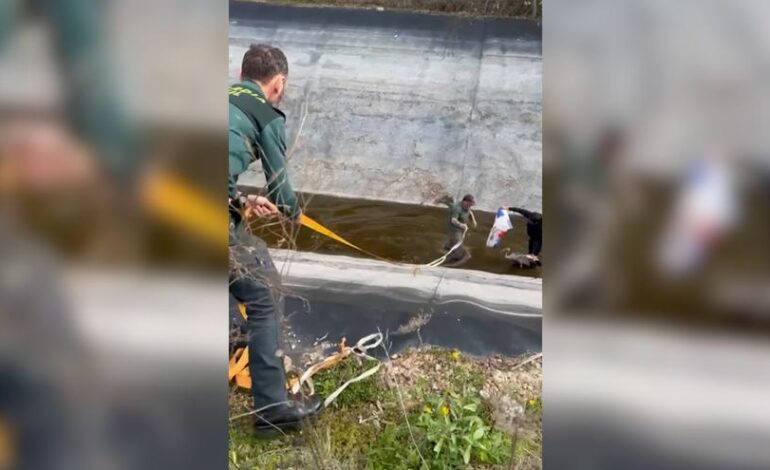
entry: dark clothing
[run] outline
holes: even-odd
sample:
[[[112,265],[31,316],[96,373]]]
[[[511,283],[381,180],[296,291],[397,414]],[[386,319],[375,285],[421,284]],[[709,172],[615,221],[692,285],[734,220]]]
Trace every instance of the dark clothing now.
[[[288,177],[285,156],[287,150],[285,134],[285,116],[281,111],[273,107],[266,101],[264,93],[258,84],[248,81],[230,87],[228,91],[229,103],[229,168],[228,191],[230,199],[236,198],[238,176],[248,168],[250,164],[260,159],[264,173],[268,191],[267,196],[286,215],[295,216],[299,210],[298,200]]]
[[[287,400],[285,373],[280,353],[281,339],[280,335],[283,301],[280,290],[280,276],[271,259],[265,243],[248,232],[241,220],[239,203],[237,199],[237,179],[255,160],[260,159],[267,183],[268,197],[285,215],[294,216],[299,212],[298,200],[289,182],[285,164],[286,145],[285,140],[284,115],[268,103],[260,86],[250,81],[229,87],[229,171],[228,190],[230,202],[230,263],[229,267],[230,295],[238,303],[245,304],[247,317],[245,327],[249,348],[249,370],[255,407],[259,408]]]
[[[509,207],[508,210],[519,214],[525,217],[527,221],[527,234],[529,239],[528,248],[528,253],[532,255],[539,256],[542,246],[542,215],[541,213],[529,211],[525,209],[514,207]]]
[[[528,243],[528,253],[532,255],[539,256],[542,246],[542,238],[534,238],[530,236]]]
[[[243,226],[230,228],[230,237],[229,288],[230,294],[237,302],[245,305],[247,318],[245,327],[249,348],[249,369],[252,382],[252,394],[254,398],[254,406],[258,408],[287,400],[285,373],[282,360],[277,354],[281,347],[280,326],[283,310],[283,301],[280,291],[280,276],[272,261],[264,241],[248,233]]]

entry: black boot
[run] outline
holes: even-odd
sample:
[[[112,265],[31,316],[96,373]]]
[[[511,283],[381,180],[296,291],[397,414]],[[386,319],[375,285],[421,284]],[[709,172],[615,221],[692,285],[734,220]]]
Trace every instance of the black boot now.
[[[300,400],[291,400],[287,403],[271,407],[256,415],[254,425],[257,436],[262,437],[270,437],[287,432],[300,430],[303,422],[307,422],[318,414],[321,410],[323,406],[323,400],[319,397],[314,395]]]

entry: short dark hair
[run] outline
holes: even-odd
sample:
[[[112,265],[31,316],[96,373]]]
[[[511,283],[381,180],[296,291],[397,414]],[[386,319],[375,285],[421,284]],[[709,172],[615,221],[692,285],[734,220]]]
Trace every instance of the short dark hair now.
[[[285,55],[280,49],[266,44],[252,44],[244,55],[241,70],[242,78],[261,82],[269,80],[279,74],[288,75],[288,63]]]
[[[466,194],[462,199],[462,201],[467,202],[469,202],[475,204],[475,198],[470,194]]]

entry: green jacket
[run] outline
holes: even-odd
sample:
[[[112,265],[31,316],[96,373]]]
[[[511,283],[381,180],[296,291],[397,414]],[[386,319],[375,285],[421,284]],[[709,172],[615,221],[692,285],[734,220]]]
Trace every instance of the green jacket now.
[[[461,202],[454,202],[449,207],[449,229],[456,231],[462,231],[462,229],[454,224],[452,221],[454,219],[463,224],[468,224],[470,214],[468,210],[464,209]]]
[[[286,215],[295,216],[299,211],[298,199],[292,187],[287,173],[285,157],[286,152],[285,117],[283,113],[269,104],[259,84],[249,81],[244,81],[230,87],[228,91],[229,99],[229,169],[228,192],[231,199],[236,197],[238,177],[256,160],[260,159],[267,183],[268,198],[280,208]]]

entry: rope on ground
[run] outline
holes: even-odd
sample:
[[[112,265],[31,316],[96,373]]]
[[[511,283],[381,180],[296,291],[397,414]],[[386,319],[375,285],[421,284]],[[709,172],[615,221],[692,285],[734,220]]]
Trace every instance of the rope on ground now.
[[[300,393],[303,387],[307,387],[310,396],[315,393],[312,377],[319,372],[333,367],[348,358],[351,354],[363,359],[376,361],[377,364],[359,375],[347,381],[330,394],[324,401],[324,406],[329,406],[350,385],[365,379],[377,373],[382,365],[382,361],[366,353],[371,349],[379,347],[383,341],[383,334],[378,332],[362,338],[352,347],[346,346],[344,337],[340,344],[339,351],[308,367],[299,377],[290,380],[288,386],[289,392],[295,395]],[[234,380],[239,387],[250,389],[251,383],[248,368],[248,348],[238,349],[230,360],[228,375],[229,381]]]
[[[311,380],[312,376],[321,371],[332,367],[348,357],[351,354],[361,358],[376,361],[377,365],[369,369],[358,376],[349,380],[328,396],[325,401],[325,406],[329,405],[350,385],[366,378],[376,373],[381,366],[381,362],[377,359],[367,354],[368,350],[378,347],[383,342],[383,335],[380,333],[375,333],[360,339],[353,348],[345,346],[345,340],[343,339],[340,345],[340,350],[336,353],[311,366],[300,376],[298,381],[292,385],[291,392],[295,394],[299,392],[302,386],[307,383],[310,387],[310,395],[314,393]]]
[[[543,355],[542,351],[541,353],[534,354],[534,355],[522,362],[513,367],[511,370],[515,370],[520,368],[539,359],[541,359]]]

